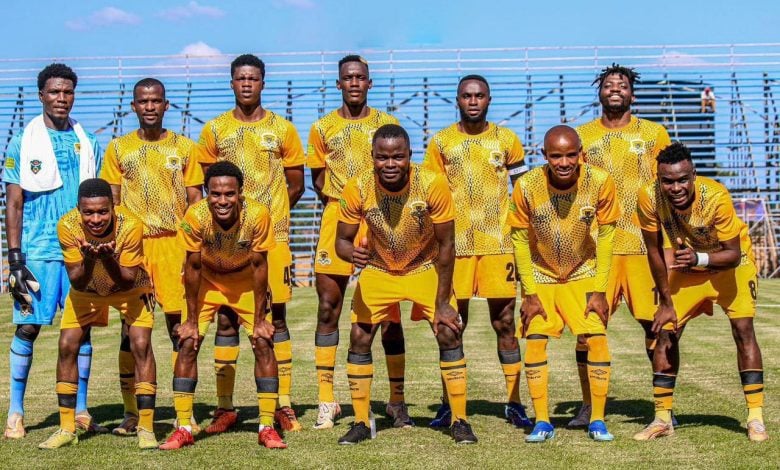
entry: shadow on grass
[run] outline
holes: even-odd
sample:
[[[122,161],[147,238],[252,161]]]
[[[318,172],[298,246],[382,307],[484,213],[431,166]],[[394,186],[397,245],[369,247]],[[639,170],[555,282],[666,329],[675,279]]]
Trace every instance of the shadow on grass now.
[[[617,415],[629,418],[627,422],[648,423],[653,419],[654,413],[654,403],[650,400],[640,400],[634,399],[624,400],[608,398],[606,409],[607,415]],[[554,407],[552,412],[557,415],[563,415],[567,421],[574,417],[583,403],[580,401],[566,401],[557,403]]]

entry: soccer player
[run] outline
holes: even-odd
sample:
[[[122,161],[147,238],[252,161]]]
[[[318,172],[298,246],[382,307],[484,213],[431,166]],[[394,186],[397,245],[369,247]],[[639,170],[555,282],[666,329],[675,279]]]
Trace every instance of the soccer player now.
[[[638,190],[655,178],[656,170],[655,158],[661,150],[670,144],[668,133],[662,125],[632,115],[631,106],[635,100],[634,89],[640,75],[633,69],[614,64],[602,71],[593,83],[597,85],[602,112],[601,117],[576,128],[582,142],[587,163],[606,169],[614,179],[622,212],[615,231],[612,266],[607,288],[607,300],[612,312],[616,310],[622,297],[625,301],[629,311],[644,329],[647,354],[651,362],[655,341],[651,329],[654,313],[652,279],[646,256],[646,248],[635,218]],[[587,426],[590,421],[591,408],[589,375],[587,369],[587,345],[584,337],[579,336],[575,351],[582,392],[583,404],[575,417],[567,425],[571,427]]]
[[[144,227],[143,249],[146,269],[153,281],[155,298],[165,313],[168,334],[173,345],[172,364],[175,364],[178,347],[176,332],[181,321],[184,299],[182,276],[185,252],[176,239],[176,231],[188,205],[202,199],[203,171],[193,155],[194,142],[187,138],[163,127],[163,117],[169,106],[163,83],[153,78],[144,78],[134,85],[131,107],[139,119],[139,129],[111,141],[106,151],[100,176],[111,185],[114,203],[122,206],[143,221]],[[130,350],[130,341],[126,324],[123,328],[119,357],[120,382],[125,411],[124,421],[111,432],[118,435],[134,434],[138,421],[138,410],[135,406],[134,385],[134,357]]]
[[[680,361],[679,352],[680,334],[687,323],[701,313],[700,303],[711,300],[721,306],[729,319],[737,350],[738,367],[748,410],[747,433],[750,441],[766,441],[768,436],[763,420],[763,370],[761,353],[755,337],[753,322],[756,307],[757,273],[747,226],[737,216],[728,190],[714,180],[697,175],[690,151],[681,143],[674,143],[658,154],[658,179],[640,190],[638,202],[638,216],[658,297],[652,330],[659,336],[653,359],[653,387],[656,419],[633,437],[638,440],[648,440],[673,434],[672,413],[673,394]],[[674,249],[674,257],[669,265],[664,258],[664,234]]]
[[[521,176],[515,185],[512,197],[513,208],[509,215],[523,298],[521,308],[522,334],[527,340],[525,361],[526,377],[536,416],[536,424],[525,442],[543,442],[554,437],[555,431],[550,423],[548,405],[548,370],[546,349],[549,336],[559,338],[566,324],[574,335],[583,335],[587,346],[587,368],[591,382],[590,397],[592,407],[588,435],[596,441],[610,441],[615,438],[606,429],[604,414],[611,368],[606,332],[609,310],[606,292],[616,223],[620,215],[614,182],[606,171],[581,161],[583,150],[575,129],[561,125],[552,128],[545,135],[543,152],[547,163]]]
[[[408,133],[399,125],[389,124],[378,128],[372,139],[374,170],[365,172],[348,182],[342,193],[336,247],[338,256],[359,268],[363,268],[353,297],[351,334],[347,365],[347,372],[356,420],[348,432],[338,440],[339,444],[354,444],[373,437],[376,433],[370,424],[370,391],[373,374],[371,344],[380,324],[387,321],[400,323],[400,301],[413,301],[411,316],[412,320],[427,320],[431,325],[439,347],[441,376],[451,405],[453,418],[451,433],[457,443],[475,443],[477,439],[466,419],[466,382],[467,372],[461,339],[462,325],[455,309],[452,280],[455,253],[454,246],[454,204],[446,179],[442,176],[411,163],[411,149]],[[369,232],[354,246],[361,221],[365,221]]]
[[[248,199],[257,200],[269,209],[274,226],[276,245],[268,254],[268,280],[272,296],[271,315],[275,330],[273,350],[279,365],[279,401],[275,418],[284,430],[299,431],[301,427],[291,406],[292,350],[290,335],[286,322],[286,303],[292,299],[292,257],[289,245],[289,230],[290,208],[296,204],[304,190],[303,182],[305,157],[300,139],[294,125],[275,113],[261,106],[261,93],[264,88],[265,64],[254,55],[247,54],[237,57],[231,64],[231,85],[235,98],[235,107],[205,124],[199,139],[200,162],[206,167],[218,161],[230,161],[240,168],[245,178],[244,194]],[[216,419],[205,429],[207,433],[224,432],[236,423],[237,417],[232,401],[236,363],[239,353],[238,319],[235,313],[222,308],[219,313],[218,329],[215,341],[215,367],[217,379],[218,407],[214,415]]]
[[[368,106],[367,97],[372,85],[367,61],[358,55],[347,55],[338,62],[339,78],[335,84],[342,94],[342,105],[313,124],[309,135],[307,149],[307,164],[310,168],[313,185],[326,204],[322,216],[315,263],[316,286],[319,300],[315,338],[315,360],[317,373],[319,408],[315,429],[331,429],[341,410],[334,396],[334,374],[339,335],[338,326],[346,287],[354,266],[338,257],[335,250],[337,225],[339,218],[339,201],[343,188],[349,179],[373,168],[371,156],[372,135],[383,124],[398,124],[397,120],[388,114]],[[409,427],[413,425],[404,400],[405,354],[403,332],[400,323],[385,322],[382,327],[382,343],[385,351],[390,388],[390,398],[385,411],[394,421],[394,427]]]
[[[506,380],[507,398],[505,416],[509,422],[518,427],[532,426],[520,401],[519,390],[521,359],[514,321],[516,291],[515,266],[509,227],[506,223],[509,209],[508,185],[510,177],[513,183],[527,168],[524,162],[524,150],[518,137],[510,130],[487,121],[487,114],[491,100],[489,84],[483,76],[468,75],[460,79],[457,90],[457,103],[460,114],[460,121],[435,134],[425,156],[425,166],[446,176],[457,208],[455,226],[455,246],[456,254],[453,283],[459,311],[465,330],[468,320],[469,302],[472,295],[487,298],[490,320],[497,337],[498,356]],[[444,401],[430,426],[449,426],[451,418],[449,404]]]
[[[43,113],[31,120],[22,133],[14,135],[6,150],[3,179],[6,184],[6,239],[8,244],[9,290],[14,298],[13,319],[16,328],[10,349],[10,403],[4,437],[15,439],[24,437],[24,397],[32,360],[34,344],[42,325],[51,325],[58,308],[63,309],[70,285],[57,239],[56,224],[63,215],[77,205],[77,189],[80,181],[95,177],[102,157],[96,138],[69,116],[74,103],[77,76],[67,65],[54,63],[46,67],[38,74],[37,81]],[[92,352],[91,340],[87,334],[80,348],[78,357],[79,383],[76,407],[77,426],[83,430],[108,431],[93,422],[87,410],[87,394]]]
[[[243,195],[244,177],[239,167],[224,160],[210,166],[205,174],[206,198],[188,208],[179,230],[179,238],[187,252],[184,273],[186,300],[186,314],[179,328],[180,350],[175,367],[173,383],[174,398],[178,427],[160,448],[164,450],[177,449],[194,443],[191,424],[193,399],[198,377],[197,356],[204,337],[219,307],[226,306],[236,313],[240,322],[249,334],[255,357],[255,377],[260,418],[258,443],[268,448],[287,448],[273,427],[274,416],[280,380],[277,374],[277,363],[273,351],[274,325],[267,319],[268,273],[267,258],[275,243],[272,220],[267,207]]]
[[[137,427],[139,448],[152,449],[158,446],[153,430],[153,421],[156,393],[156,367],[152,345],[151,334],[154,321],[151,305],[151,283],[143,267],[143,223],[123,207],[114,208],[110,184],[103,180],[95,178],[83,181],[78,188],[78,206],[63,216],[57,227],[59,242],[72,288],[67,297],[61,322],[56,389],[59,405],[60,429],[38,447],[42,449],[53,449],[77,443],[75,410],[79,376],[77,364],[80,345],[93,327],[108,326],[109,306],[119,311],[135,361],[135,374],[138,380],[134,385],[139,421]]]

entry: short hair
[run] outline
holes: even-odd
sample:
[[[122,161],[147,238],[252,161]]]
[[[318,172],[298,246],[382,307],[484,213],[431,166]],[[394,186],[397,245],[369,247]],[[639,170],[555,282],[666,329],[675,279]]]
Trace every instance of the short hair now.
[[[363,57],[359,55],[354,54],[350,54],[345,56],[339,60],[338,65],[338,70],[340,74],[341,68],[344,64],[352,62],[358,62],[362,64],[366,67],[367,73],[369,70],[369,65],[367,60]]]
[[[688,148],[683,144],[679,142],[674,142],[659,152],[658,156],[656,158],[657,164],[674,164],[685,160],[693,162],[692,154]]]
[[[462,84],[466,81],[470,81],[473,80],[481,82],[485,84],[488,89],[488,93],[490,93],[490,86],[488,82],[482,75],[474,74],[470,74],[463,77],[459,80],[457,88],[459,89]]]
[[[388,139],[393,138],[403,138],[408,146],[410,146],[410,140],[409,136],[407,132],[402,126],[395,124],[385,124],[377,129],[374,134],[372,140],[372,145],[380,138]]]
[[[242,171],[233,163],[226,161],[220,161],[209,166],[205,174],[204,181],[204,185],[208,190],[209,179],[217,177],[234,177],[237,179],[239,188],[243,188],[244,178]]]
[[[78,199],[87,198],[106,197],[113,202],[113,196],[110,185],[106,180],[99,178],[90,178],[92,179],[87,179],[80,183],[78,190]]]
[[[231,77],[233,76],[237,68],[244,66],[251,66],[260,69],[261,77],[264,81],[265,75],[265,65],[263,61],[256,56],[252,54],[243,54],[235,58],[231,63],[230,69]]]
[[[148,77],[140,80],[134,85],[133,90],[133,95],[138,88],[150,88],[155,86],[159,86],[163,92],[163,96],[165,96],[166,90],[164,84],[159,80],[155,78]]]
[[[610,75],[617,74],[627,78],[633,92],[635,83],[640,82],[640,74],[633,68],[625,67],[613,62],[611,66],[604,68],[594,81],[591,84],[597,84],[600,90],[605,80]]]
[[[37,77],[37,83],[39,91],[43,90],[48,80],[54,78],[60,78],[72,81],[74,89],[76,87],[78,79],[76,73],[67,65],[60,63],[52,63],[40,71]]]

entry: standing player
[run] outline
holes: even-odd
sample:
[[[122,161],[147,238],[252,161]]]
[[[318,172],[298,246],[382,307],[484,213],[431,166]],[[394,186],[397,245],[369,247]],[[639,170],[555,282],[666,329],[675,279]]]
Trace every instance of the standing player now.
[[[25,391],[33,356],[33,345],[43,325],[51,325],[58,308],[63,309],[70,285],[57,239],[56,225],[59,219],[76,205],[79,181],[95,177],[100,164],[101,152],[94,135],[88,133],[69,115],[74,103],[77,75],[65,64],[50,64],[37,75],[39,98],[43,106],[43,113],[32,120],[23,131],[12,138],[6,151],[3,180],[6,184],[6,237],[8,245],[9,289],[14,299],[13,320],[16,328],[10,349],[10,400],[5,437],[15,439],[23,437],[26,433],[23,424]],[[78,352],[79,383],[76,407],[77,426],[81,429],[100,431],[106,430],[94,424],[87,410],[87,391],[93,348],[88,334]]]
[[[301,429],[291,405],[290,393],[292,373],[292,345],[286,321],[286,304],[292,298],[292,257],[289,245],[289,228],[290,208],[296,204],[304,191],[303,176],[304,155],[300,139],[293,124],[261,106],[261,93],[264,88],[265,64],[254,55],[247,54],[237,57],[231,64],[231,87],[235,96],[235,107],[205,124],[199,140],[200,162],[206,167],[218,161],[229,161],[239,167],[245,178],[245,196],[266,206],[270,211],[277,243],[268,254],[269,275],[268,280],[272,296],[272,319],[275,329],[273,350],[279,364],[279,401],[275,418],[284,430],[297,431]],[[235,380],[235,369],[239,351],[238,319],[234,313],[222,308],[219,313],[218,329],[215,341],[215,367],[217,378],[218,407],[214,422],[205,430],[209,433],[223,432],[236,424],[237,418],[232,399]]]
[[[523,297],[521,308],[522,334],[527,339],[525,364],[527,381],[536,416],[536,424],[525,442],[543,442],[554,437],[554,428],[550,423],[548,405],[548,370],[546,349],[549,336],[560,337],[565,324],[576,335],[583,335],[587,349],[587,370],[592,383],[590,389],[592,410],[587,434],[596,441],[610,441],[615,438],[607,431],[604,417],[611,367],[606,332],[609,310],[606,293],[615,227],[620,215],[614,182],[605,170],[580,161],[583,147],[575,130],[567,126],[555,126],[545,134],[543,153],[548,163],[529,172],[517,180],[512,197],[513,205],[510,220]]]
[[[101,175],[111,186],[115,203],[126,208],[144,222],[143,248],[146,269],[153,281],[155,298],[164,311],[169,336],[173,345],[172,364],[175,364],[178,348],[177,328],[180,323],[184,300],[184,290],[181,278],[185,252],[176,239],[176,231],[188,205],[201,199],[203,176],[200,165],[192,155],[194,142],[163,127],[163,117],[169,106],[164,85],[154,78],[144,78],[134,85],[131,107],[138,117],[139,129],[111,141],[107,149]],[[120,381],[126,416],[122,423],[113,430],[114,434],[125,435],[134,433],[138,422],[138,410],[135,406],[134,385],[134,357],[130,350],[130,339],[124,326],[119,356]]]
[[[370,391],[373,374],[371,344],[380,324],[387,321],[400,324],[400,301],[413,301],[411,319],[426,320],[431,324],[439,346],[441,374],[453,413],[452,435],[457,443],[476,443],[477,439],[466,419],[466,383],[467,371],[461,339],[462,325],[454,308],[452,281],[454,261],[454,204],[445,177],[412,164],[409,136],[403,128],[393,123],[379,127],[373,137],[374,172],[368,171],[349,181],[342,193],[336,248],[338,256],[363,269],[353,299],[352,324],[347,370],[356,422],[340,440],[339,444],[354,444],[373,437],[375,431],[370,428]],[[353,246],[362,220],[368,227],[367,238],[361,238],[359,247]]]
[[[186,317],[179,328],[180,351],[175,367],[173,383],[174,398],[178,427],[160,448],[164,450],[176,449],[193,444],[191,421],[194,395],[198,376],[197,357],[202,341],[219,307],[226,306],[238,315],[238,320],[249,333],[255,357],[255,378],[260,419],[258,442],[268,448],[287,448],[273,427],[275,405],[278,398],[279,379],[273,349],[274,326],[267,320],[268,272],[267,255],[275,243],[272,220],[266,206],[251,199],[245,200],[243,194],[243,175],[236,165],[229,162],[220,162],[210,166],[205,175],[207,197],[189,208],[180,226],[179,237],[187,252],[184,274],[186,298]]]
[[[307,163],[311,170],[313,185],[326,204],[322,217],[315,261],[316,285],[319,300],[315,338],[315,360],[317,372],[319,408],[315,429],[332,428],[340,410],[333,393],[334,374],[339,335],[338,326],[346,287],[353,270],[352,264],[340,259],[335,252],[337,223],[339,219],[339,200],[347,180],[372,169],[371,149],[373,133],[383,124],[399,124],[394,117],[368,106],[367,97],[372,84],[367,61],[358,55],[347,55],[338,62],[339,78],[335,84],[342,94],[342,106],[312,124],[307,147]],[[403,332],[400,323],[384,322],[382,340],[385,351],[390,389],[390,398],[385,412],[394,419],[394,427],[409,427],[413,425],[404,400],[405,354]]]
[[[134,356],[135,374],[138,380],[133,386],[139,418],[137,429],[139,448],[152,449],[158,446],[153,430],[153,422],[156,393],[156,369],[151,334],[154,321],[152,310],[151,283],[143,267],[143,223],[123,207],[113,208],[111,186],[102,179],[88,179],[81,183],[78,190],[78,206],[63,216],[57,227],[60,246],[72,288],[67,298],[61,322],[56,388],[60,415],[60,429],[38,447],[44,449],[53,449],[77,443],[75,410],[78,381],[77,358],[80,344],[94,326],[107,326],[109,307],[117,309],[122,319],[122,329],[126,328],[131,352]]]
[[[763,369],[761,353],[755,337],[753,322],[756,306],[757,273],[747,226],[737,217],[728,189],[709,178],[697,176],[690,152],[684,145],[675,142],[658,155],[658,180],[644,187],[639,194],[638,215],[658,296],[657,309],[652,327],[653,332],[658,334],[658,342],[653,359],[653,386],[655,406],[655,420],[633,437],[638,440],[648,440],[673,434],[672,413],[673,394],[679,366],[679,340],[684,326],[701,312],[699,305],[704,301],[712,301],[721,306],[730,320],[732,333],[737,349],[737,362],[748,410],[747,433],[750,441],[766,441],[768,436],[763,420]],[[673,260],[668,266],[664,256],[663,232],[675,248]]]
[[[635,216],[639,189],[654,179],[656,172],[655,156],[671,142],[664,126],[632,115],[631,106],[635,100],[634,87],[640,75],[632,69],[614,64],[601,72],[594,82],[598,87],[598,95],[602,110],[601,117],[578,127],[577,131],[582,141],[586,162],[608,171],[615,181],[618,199],[623,211],[616,225],[612,266],[607,289],[607,299],[612,312],[616,310],[622,297],[631,313],[644,329],[647,354],[651,361],[655,342],[651,329],[654,311],[653,302],[652,278],[646,257],[646,250]],[[590,421],[591,406],[587,362],[587,347],[585,338],[579,336],[576,348],[576,355],[583,399],[583,404],[576,417],[567,424],[572,427],[587,426]]]
[[[460,114],[460,121],[435,134],[426,154],[425,166],[446,175],[458,211],[455,220],[455,248],[454,289],[464,330],[468,322],[469,304],[471,296],[479,296],[487,299],[491,323],[497,336],[498,356],[506,380],[507,396],[505,415],[508,421],[518,427],[529,427],[533,424],[528,419],[519,398],[519,383],[521,367],[520,351],[515,332],[514,314],[516,293],[515,265],[509,227],[506,222],[509,209],[508,185],[510,177],[513,183],[527,168],[524,164],[524,152],[521,142],[514,132],[487,121],[486,117],[491,99],[489,85],[484,77],[477,75],[467,75],[460,80],[457,91],[457,103]],[[444,401],[430,426],[450,426],[450,405]]]

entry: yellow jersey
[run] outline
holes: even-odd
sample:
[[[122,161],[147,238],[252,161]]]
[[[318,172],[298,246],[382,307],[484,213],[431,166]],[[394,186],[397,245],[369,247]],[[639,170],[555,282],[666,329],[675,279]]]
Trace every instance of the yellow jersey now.
[[[393,274],[411,274],[431,267],[438,254],[438,243],[434,231],[434,225],[454,220],[454,204],[446,181],[443,176],[412,164],[407,187],[396,193],[389,192],[378,183],[373,172],[369,171],[349,181],[344,189],[340,203],[340,221],[349,224],[358,224],[364,219],[367,225],[370,255],[368,267]]]
[[[646,254],[646,250],[636,216],[637,194],[642,187],[655,179],[657,165],[655,160],[658,154],[671,143],[668,133],[662,125],[643,119],[631,116],[629,124],[621,128],[611,129],[604,126],[599,118],[576,128],[582,142],[586,162],[607,170],[614,180],[617,190],[617,196],[622,208],[622,214],[616,225],[613,253],[617,255],[627,255]]]
[[[307,147],[307,165],[311,168],[325,168],[324,183],[322,193],[333,199],[339,199],[346,183],[350,179],[373,167],[372,154],[372,141],[374,132],[384,124],[398,124],[398,120],[387,113],[371,108],[368,115],[360,119],[347,119],[340,116],[338,110],[334,110],[317,121],[311,127]]]
[[[288,242],[289,236],[290,207],[284,168],[303,166],[305,159],[300,138],[293,124],[270,110],[266,110],[262,119],[254,122],[244,122],[236,119],[231,109],[210,121],[203,127],[198,144],[199,161],[203,164],[212,164],[218,161],[229,161],[240,168],[244,176],[243,194],[248,198],[258,201],[268,208],[274,225],[274,231],[277,241]]]
[[[596,254],[598,226],[616,222],[621,215],[614,182],[608,173],[602,169],[585,163],[580,164],[577,184],[565,191],[556,190],[550,183],[547,164],[529,171],[518,179],[513,191],[509,222],[512,227],[528,229],[535,283],[543,284],[560,283],[596,276]]]
[[[427,149],[424,162],[425,167],[444,174],[448,180],[455,204],[458,209],[455,220],[455,247],[457,256],[468,256],[513,253],[509,227],[506,223],[509,209],[509,180],[508,167],[524,163],[524,149],[517,135],[509,129],[490,123],[485,131],[477,135],[470,135],[460,131],[457,123],[436,133]]]

